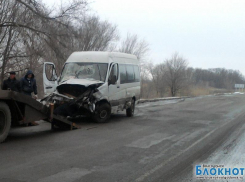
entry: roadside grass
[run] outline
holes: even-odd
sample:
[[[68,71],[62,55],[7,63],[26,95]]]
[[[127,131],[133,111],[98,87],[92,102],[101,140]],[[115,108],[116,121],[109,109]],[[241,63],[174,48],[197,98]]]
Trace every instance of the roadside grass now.
[[[222,89],[215,88],[211,87],[204,87],[194,86],[196,87],[192,87],[190,90],[190,96],[194,96],[194,97],[196,96],[209,95],[221,93],[221,94],[223,93],[234,92],[234,90]]]

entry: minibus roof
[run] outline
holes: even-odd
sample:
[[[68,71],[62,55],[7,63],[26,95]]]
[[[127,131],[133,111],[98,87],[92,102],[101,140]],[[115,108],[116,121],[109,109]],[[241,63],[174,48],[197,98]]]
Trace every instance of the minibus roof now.
[[[66,62],[89,62],[106,63],[110,63],[109,57],[110,58],[111,57],[123,58],[130,59],[130,63],[131,62],[134,64],[138,64],[138,61],[136,56],[134,55],[124,53],[116,52],[109,52],[91,51],[85,51],[83,52],[73,52],[69,57]]]

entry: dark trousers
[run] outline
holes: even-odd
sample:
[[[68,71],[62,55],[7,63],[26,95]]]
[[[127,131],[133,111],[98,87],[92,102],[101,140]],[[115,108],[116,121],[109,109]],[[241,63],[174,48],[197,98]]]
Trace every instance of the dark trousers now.
[[[31,92],[27,92],[23,91],[22,93],[26,95],[31,96]]]

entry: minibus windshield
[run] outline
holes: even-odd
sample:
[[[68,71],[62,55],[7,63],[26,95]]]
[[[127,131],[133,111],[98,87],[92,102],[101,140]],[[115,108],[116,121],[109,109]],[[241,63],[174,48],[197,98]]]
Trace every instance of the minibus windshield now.
[[[105,82],[108,65],[107,63],[83,63],[85,62],[79,63],[75,63],[75,62],[73,63],[66,63],[64,66],[59,82],[63,82],[70,79],[84,79],[97,80]]]

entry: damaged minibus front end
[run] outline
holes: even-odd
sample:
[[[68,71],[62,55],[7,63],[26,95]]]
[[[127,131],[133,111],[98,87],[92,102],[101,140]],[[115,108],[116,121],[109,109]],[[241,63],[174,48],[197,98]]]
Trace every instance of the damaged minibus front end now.
[[[43,75],[44,91],[46,95],[41,101],[44,104],[48,106],[53,103],[54,109],[53,114],[69,118],[76,118],[82,116],[90,116],[98,122],[103,122],[109,119],[110,112],[110,107],[106,107],[106,111],[103,113],[107,113],[104,118],[99,117],[97,116],[100,108],[99,105],[99,100],[101,103],[103,102],[110,106],[105,94],[108,88],[108,84],[104,82],[105,76],[103,77],[101,76],[106,75],[107,69],[107,65],[100,65],[93,63],[89,63],[77,64],[79,63],[66,64],[64,67],[63,72],[59,78],[56,74],[55,67],[54,63],[46,62],[44,64]],[[103,66],[104,66],[105,74],[102,71]]]
[[[97,102],[103,99],[103,95],[98,88],[104,84],[103,82],[99,81],[95,81],[76,79],[70,79],[63,83],[58,86],[57,85],[57,90],[49,95],[43,99],[41,100],[44,101],[46,105],[47,104],[54,103],[55,107],[54,112],[55,115],[60,115],[66,117],[75,118],[82,115],[89,116],[93,115],[96,111],[95,108]]]

